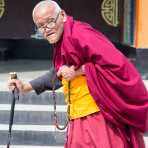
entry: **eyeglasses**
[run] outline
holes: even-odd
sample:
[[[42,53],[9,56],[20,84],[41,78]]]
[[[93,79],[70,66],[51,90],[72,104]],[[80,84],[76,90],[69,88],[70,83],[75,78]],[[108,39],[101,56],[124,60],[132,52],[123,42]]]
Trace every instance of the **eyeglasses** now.
[[[37,27],[38,31],[41,33],[43,33],[46,28],[53,29],[51,28],[55,27],[57,21],[60,14],[60,11],[55,18],[53,18],[49,19],[47,23],[39,27]]]

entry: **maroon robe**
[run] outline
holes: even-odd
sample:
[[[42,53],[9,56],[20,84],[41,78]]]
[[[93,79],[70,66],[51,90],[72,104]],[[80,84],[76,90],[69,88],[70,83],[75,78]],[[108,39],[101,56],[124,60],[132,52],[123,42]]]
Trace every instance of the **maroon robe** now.
[[[148,129],[148,93],[138,72],[125,56],[117,49],[114,46],[106,37],[99,32],[95,30],[89,25],[78,21],[74,21],[72,17],[68,17],[65,23],[64,28],[64,32],[62,37],[56,46],[55,50],[54,59],[54,64],[57,71],[62,64],[71,65],[75,65],[78,69],[81,65],[85,64],[85,72],[87,80],[88,87],[90,92],[100,109],[105,119],[115,125],[118,129],[122,129],[127,128],[128,130],[127,136],[129,137],[134,148],[138,148],[135,138],[137,131],[146,132]]]

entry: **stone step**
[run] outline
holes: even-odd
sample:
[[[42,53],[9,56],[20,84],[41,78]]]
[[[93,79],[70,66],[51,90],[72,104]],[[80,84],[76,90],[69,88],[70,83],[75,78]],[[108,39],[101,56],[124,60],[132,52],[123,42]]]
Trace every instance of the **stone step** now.
[[[14,60],[0,61],[0,75],[5,74],[5,78],[9,77],[8,76],[8,73],[12,71],[14,71],[18,72],[19,75],[17,75],[22,77],[22,78],[26,77],[31,76],[33,77],[38,75],[39,74],[43,72],[41,71],[46,71],[51,67],[52,61],[50,60],[43,60],[27,59],[16,59]],[[34,72],[34,75],[30,75],[31,73],[33,74]]]
[[[21,124],[19,125],[13,124],[12,129],[14,131],[22,131],[22,132],[26,131],[30,131],[35,132],[33,131],[40,132],[56,132],[54,131],[61,132],[65,132],[66,130],[67,129],[63,130],[58,130],[53,123],[53,125],[39,125],[35,124],[37,125],[25,124]],[[0,131],[8,131],[9,127],[9,125],[7,124],[0,124]],[[60,126],[62,126],[61,124]]]
[[[43,128],[39,131],[36,131],[37,129],[33,131],[33,127],[32,130],[32,131],[24,126],[24,127],[18,127],[14,125],[14,127],[12,133],[12,145],[24,145],[29,146],[34,145],[41,146],[63,146],[66,137],[66,133],[64,132],[59,132],[55,127],[51,127],[49,126],[44,128],[44,131]],[[5,130],[0,131],[0,145],[5,145],[7,141],[7,134],[8,134],[4,127],[2,128]],[[148,148],[148,135],[145,135],[144,140],[145,140],[146,148]],[[52,130],[50,131],[48,130],[52,128]],[[38,129],[40,128],[38,127],[37,127]],[[23,130],[21,129],[23,128]]]
[[[11,145],[11,148],[65,148],[62,146],[37,146],[31,145],[33,146],[23,145]],[[6,145],[0,145],[0,148],[6,148]]]
[[[39,105],[25,104],[16,104],[15,107],[15,111],[32,111],[45,112],[49,112],[54,111],[54,107],[53,104],[49,105]],[[10,104],[0,104],[0,111],[10,111],[11,104],[10,106]],[[65,112],[66,110],[66,105],[56,105],[57,108],[55,109],[59,112]]]
[[[33,146],[23,145],[11,145],[11,148],[65,148],[62,146],[35,146],[31,145]],[[0,145],[0,148],[6,148],[6,145]]]
[[[39,95],[38,95],[34,92],[32,90],[32,92],[22,95],[20,95],[20,99],[16,101],[16,104],[28,104],[43,105],[52,104],[54,103],[53,98],[53,96],[51,92],[47,91]],[[8,91],[0,91],[0,104],[6,104],[11,103],[12,93]],[[60,91],[56,91],[56,101],[57,105],[65,105],[64,94]]]
[[[44,112],[34,111],[35,112],[29,111],[20,111],[22,112],[15,111],[14,118],[14,122],[12,123],[17,124],[29,124],[46,125],[53,125],[54,121],[54,112],[46,112],[42,111]],[[0,111],[0,124],[9,124],[10,112],[11,111]],[[66,119],[67,119],[66,112],[57,112],[58,118],[58,123],[60,124],[64,124]]]
[[[145,148],[148,148],[148,136],[146,137],[144,137],[145,144]]]
[[[55,131],[30,131],[24,130],[26,131],[13,130],[12,133],[11,144],[14,145],[25,145],[32,146],[30,145],[42,146],[40,145],[45,146],[62,146],[64,145],[65,137],[65,132],[60,132],[56,131],[56,128]],[[7,142],[8,132],[6,131],[1,131],[0,134],[0,145],[5,145]]]

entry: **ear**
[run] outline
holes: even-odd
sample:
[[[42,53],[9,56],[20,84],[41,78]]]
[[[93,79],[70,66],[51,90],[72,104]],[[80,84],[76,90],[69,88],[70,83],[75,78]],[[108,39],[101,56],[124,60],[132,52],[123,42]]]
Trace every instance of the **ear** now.
[[[61,14],[63,18],[63,22],[66,22],[67,18],[67,16],[64,10],[61,10]]]

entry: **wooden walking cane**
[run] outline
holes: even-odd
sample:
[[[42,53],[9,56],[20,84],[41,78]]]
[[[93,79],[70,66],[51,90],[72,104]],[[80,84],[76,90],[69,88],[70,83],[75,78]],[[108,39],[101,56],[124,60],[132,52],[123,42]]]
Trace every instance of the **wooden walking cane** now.
[[[10,148],[11,138],[12,134],[11,136],[11,131],[13,123],[14,113],[15,103],[16,99],[19,99],[18,91],[16,87],[12,90],[11,107],[10,115],[9,126],[8,139],[7,144],[7,148]],[[11,80],[12,79],[17,79],[17,74],[15,73],[10,73]]]
[[[70,118],[70,80],[68,83],[68,100],[67,115],[67,119],[65,123],[65,125],[61,126],[58,124],[58,119],[56,107],[56,100],[55,87],[54,78],[52,84],[53,85],[52,89],[52,93],[54,104],[54,123],[55,127],[59,130],[63,130],[66,129],[67,126],[69,122]]]

